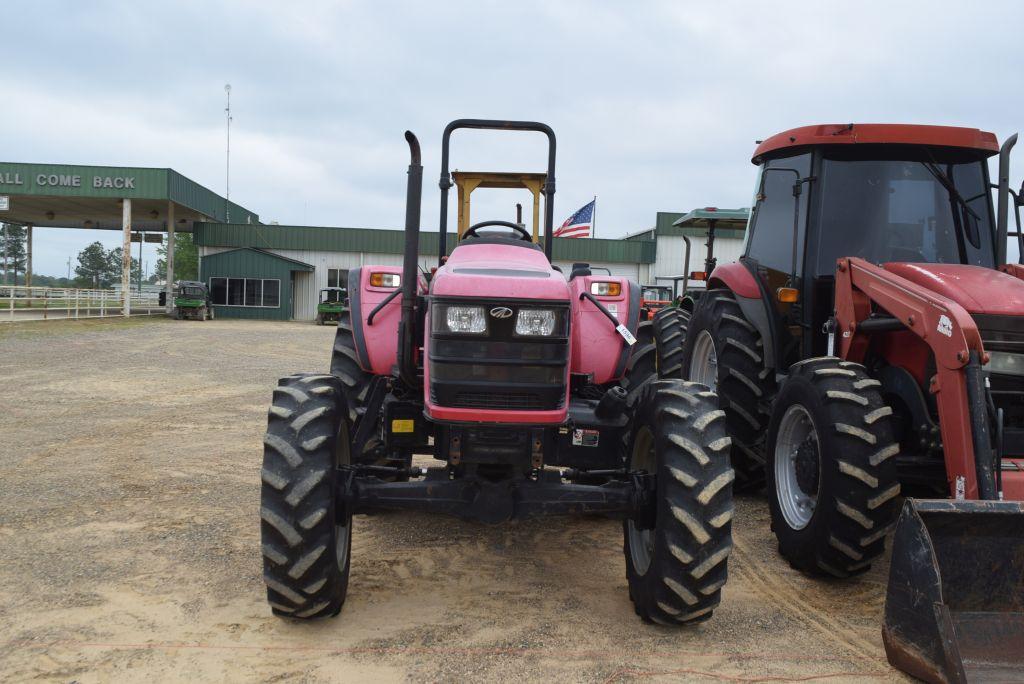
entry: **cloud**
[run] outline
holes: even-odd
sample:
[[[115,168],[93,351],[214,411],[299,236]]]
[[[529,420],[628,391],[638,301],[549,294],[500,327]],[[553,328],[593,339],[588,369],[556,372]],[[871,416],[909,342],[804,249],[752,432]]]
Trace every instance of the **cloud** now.
[[[1024,10],[1018,3],[894,2],[582,2],[309,2],[294,6],[276,2],[75,3],[18,1],[8,14],[1,87],[8,97],[0,113],[7,160],[171,167],[219,192],[224,188],[224,82],[232,83],[232,198],[270,221],[398,228],[402,223],[407,154],[401,133],[408,127],[420,134],[425,161],[424,226],[435,230],[440,133],[447,121],[462,116],[535,119],[551,123],[560,137],[556,223],[597,194],[600,231],[606,237],[649,226],[658,210],[684,210],[704,205],[745,206],[751,201],[753,141],[793,126],[818,122],[896,121],[977,126],[1006,137],[1021,123],[1019,32]],[[453,141],[453,167],[541,170],[544,142],[535,136],[469,132]],[[36,239],[37,271],[61,273],[68,249],[39,230]],[[488,192],[475,204],[475,217],[509,217],[515,199]]]

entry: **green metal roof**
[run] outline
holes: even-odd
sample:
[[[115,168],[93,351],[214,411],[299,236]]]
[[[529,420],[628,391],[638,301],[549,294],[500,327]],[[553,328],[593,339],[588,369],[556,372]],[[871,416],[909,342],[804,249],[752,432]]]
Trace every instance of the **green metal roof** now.
[[[365,228],[195,223],[194,240],[197,245],[227,247],[254,247],[262,249],[337,251],[397,254],[403,253],[405,242],[405,231]],[[555,238],[554,258],[558,260],[623,263],[653,263],[655,259],[655,243],[651,241],[630,241],[620,240]],[[423,231],[420,235],[420,254],[438,254],[438,233]],[[456,233],[448,233],[447,247],[449,254],[457,242]]]
[[[11,208],[1,216],[5,221],[31,223],[38,226],[83,227],[108,227],[109,222],[119,223],[119,210],[114,204],[121,199],[132,199],[139,215],[133,218],[133,225],[148,223],[147,216],[151,211],[160,211],[170,201],[180,206],[176,219],[209,219],[228,221],[247,223],[259,223],[258,215],[224,198],[170,168],[120,167],[0,162],[0,195],[11,196]]]

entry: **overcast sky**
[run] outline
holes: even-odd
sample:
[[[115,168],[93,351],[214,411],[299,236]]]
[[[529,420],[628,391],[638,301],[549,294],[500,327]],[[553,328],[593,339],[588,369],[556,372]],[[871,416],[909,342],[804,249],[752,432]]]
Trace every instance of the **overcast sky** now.
[[[424,227],[436,231],[440,132],[450,119],[462,117],[533,119],[551,124],[558,135],[556,224],[596,195],[598,237],[616,237],[652,225],[655,212],[749,205],[755,174],[749,160],[755,140],[797,125],[828,122],[906,122],[973,126],[992,131],[1001,139],[1023,126],[1024,6],[1019,2],[671,2],[309,2],[59,2],[12,0],[5,9],[1,117],[4,161],[171,167],[218,192],[224,191],[224,83],[233,85],[231,198],[269,222],[390,228],[402,227],[407,151],[401,134],[407,127],[419,135],[425,152]],[[542,170],[544,149],[540,136],[468,132],[453,143],[453,166],[465,169]],[[119,245],[116,232],[36,229],[35,272],[64,275],[67,260],[93,239]],[[491,191],[475,199],[474,218],[510,218],[517,198]],[[1024,168],[1022,144],[1012,179],[1019,185]]]

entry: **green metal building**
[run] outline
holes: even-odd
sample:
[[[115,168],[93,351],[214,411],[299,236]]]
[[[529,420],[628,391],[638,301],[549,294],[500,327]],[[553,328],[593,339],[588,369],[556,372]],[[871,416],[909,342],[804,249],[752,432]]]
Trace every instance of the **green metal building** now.
[[[321,289],[346,285],[350,269],[369,264],[401,266],[405,236],[404,231],[362,228],[213,223],[195,223],[193,237],[200,250],[200,278],[210,286],[216,317],[313,320]],[[624,239],[580,239],[556,238],[554,245],[555,263],[568,273],[574,262],[588,262],[592,267],[632,278],[643,285],[676,279],[684,267],[682,230],[694,235],[706,235],[706,228],[673,225],[682,218],[694,222],[698,213],[659,212],[655,227]],[[426,232],[420,236],[420,266],[426,270],[437,264],[438,234]],[[716,253],[738,254],[743,231],[719,230],[716,239]],[[727,214],[746,217],[746,210],[721,210],[717,217],[725,218]],[[449,251],[458,243],[455,233],[449,233],[447,243]],[[266,292],[279,292],[279,297],[267,300]],[[703,264],[703,257],[693,257],[695,264]],[[704,253],[695,246],[695,255]]]

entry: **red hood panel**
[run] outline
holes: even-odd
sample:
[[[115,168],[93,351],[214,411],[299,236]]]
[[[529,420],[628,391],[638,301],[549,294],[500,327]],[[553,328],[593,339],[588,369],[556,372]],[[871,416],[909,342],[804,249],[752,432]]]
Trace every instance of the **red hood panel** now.
[[[885,263],[884,269],[956,302],[971,313],[1005,315],[1024,315],[1024,281],[994,269],[958,264],[892,263]]]
[[[564,276],[552,268],[542,251],[518,246],[482,243],[478,244],[469,243],[458,245],[443,267],[439,268],[432,282],[431,294],[438,296],[459,296],[561,300],[569,300],[569,289]]]

